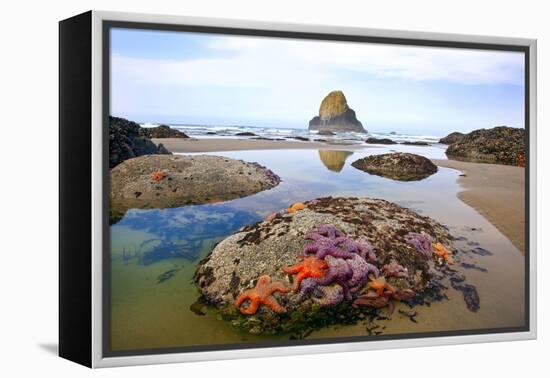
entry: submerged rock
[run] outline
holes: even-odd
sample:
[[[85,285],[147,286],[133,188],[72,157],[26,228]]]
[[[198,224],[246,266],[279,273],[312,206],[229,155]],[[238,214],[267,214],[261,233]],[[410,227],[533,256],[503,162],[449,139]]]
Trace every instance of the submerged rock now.
[[[410,181],[423,179],[437,172],[437,166],[432,163],[429,159],[419,155],[408,153],[387,153],[389,154],[373,155],[357,160],[351,164],[355,168],[369,173],[401,181]]]
[[[477,130],[465,135],[459,140],[450,145],[446,151],[447,157],[463,160],[470,160],[480,162],[524,166],[525,162],[525,130],[520,128],[515,128],[504,126],[500,126],[489,129],[483,129]]]
[[[149,138],[158,138],[156,139],[163,138],[190,138],[186,134],[178,130],[174,129],[167,125],[160,125],[156,127],[150,127],[146,128],[142,127],[140,130],[140,134]]]
[[[328,197],[305,202],[305,209],[292,213],[283,213],[244,228],[220,242],[206,259],[199,264],[194,279],[205,301],[218,308],[224,318],[233,321],[235,325],[259,333],[285,332],[314,320],[318,324],[344,322],[364,311],[372,311],[371,307],[363,307],[361,300],[353,307],[353,300],[364,294],[375,278],[379,276],[381,267],[391,272],[384,280],[385,286],[392,289],[392,296],[382,289],[378,302],[382,305],[391,305],[393,300],[409,300],[415,295],[421,295],[426,288],[432,289],[431,279],[435,273],[433,260],[418,252],[407,240],[406,236],[411,232],[430,234],[433,239],[453,250],[452,238],[447,228],[429,218],[384,200],[365,198],[334,198]],[[243,317],[234,302],[239,298],[238,306],[246,306],[241,295],[258,286],[258,280],[265,276],[289,289],[294,288],[292,292],[270,292],[269,305],[276,301],[278,315],[267,306],[253,307],[253,317]],[[344,317],[330,318],[332,309],[344,309]],[[368,292],[371,299],[380,294]],[[247,312],[246,307],[240,307],[241,311]]]
[[[309,130],[317,130],[321,133],[328,132],[343,132],[347,131],[360,132],[366,132],[361,123],[356,117],[355,111],[348,107],[347,101],[342,91],[331,91],[323,100],[320,106],[319,115],[311,119],[309,123]]]
[[[440,143],[449,145],[457,142],[463,139],[464,135],[463,133],[457,132],[453,132],[451,133],[445,137],[440,139],[439,142]]]
[[[172,154],[163,145],[156,146],[147,135],[143,135],[142,128],[137,123],[121,118],[109,116],[109,168],[113,168],[122,162],[128,159],[144,155],[157,154]]]
[[[162,208],[177,207],[189,204],[198,204],[239,198],[272,188],[280,183],[280,178],[270,170],[256,163],[251,163],[223,157],[202,155],[196,156],[149,155],[127,160],[111,170],[110,192],[111,208],[115,209],[140,208]]]

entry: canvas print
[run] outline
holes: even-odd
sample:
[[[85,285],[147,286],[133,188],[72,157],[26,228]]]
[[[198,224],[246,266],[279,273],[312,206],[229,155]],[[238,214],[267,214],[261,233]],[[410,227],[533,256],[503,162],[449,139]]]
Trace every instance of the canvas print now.
[[[244,35],[225,33],[112,27],[109,31],[108,133],[109,241],[105,271],[108,296],[105,316],[108,349],[112,354],[286,345],[512,331],[526,326],[526,267],[525,208],[526,194],[525,53],[517,51]]]

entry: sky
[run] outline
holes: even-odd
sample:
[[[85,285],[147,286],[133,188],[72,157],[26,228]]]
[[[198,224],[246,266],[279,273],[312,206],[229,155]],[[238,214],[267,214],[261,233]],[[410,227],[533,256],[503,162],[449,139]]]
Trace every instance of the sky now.
[[[128,29],[111,29],[111,114],[139,122],[179,124],[226,125],[292,128],[307,128],[309,120],[318,113],[321,101],[331,90],[343,90],[349,105],[367,130],[374,132],[398,132],[441,136],[457,130],[463,132],[500,125],[524,127],[524,53],[511,52],[390,45],[350,42],[322,41]]]

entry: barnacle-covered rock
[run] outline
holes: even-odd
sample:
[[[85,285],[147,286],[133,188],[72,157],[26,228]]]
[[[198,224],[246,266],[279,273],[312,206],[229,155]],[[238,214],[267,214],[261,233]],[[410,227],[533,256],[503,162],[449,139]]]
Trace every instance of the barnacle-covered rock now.
[[[110,191],[111,209],[123,212],[129,208],[169,208],[192,204],[199,204],[239,198],[272,188],[279,184],[280,178],[270,170],[256,163],[216,156],[203,155],[193,156],[161,155],[147,155],[126,160],[110,171]]]
[[[205,301],[218,308],[225,318],[248,330],[253,326],[262,333],[284,332],[300,323],[315,320],[319,325],[330,321],[321,317],[339,306],[344,306],[346,315],[355,316],[357,311],[370,311],[368,307],[352,308],[353,299],[366,294],[369,277],[376,280],[382,267],[394,273],[387,276],[387,283],[393,288],[392,295],[386,294],[386,302],[393,300],[410,299],[412,293],[420,294],[427,288],[433,288],[432,279],[435,275],[433,260],[418,252],[415,246],[408,243],[408,233],[429,234],[434,242],[440,242],[453,254],[453,239],[446,227],[429,218],[385,200],[366,198],[335,198],[327,197],[304,202],[304,209],[293,213],[278,213],[268,219],[245,227],[220,242],[209,255],[199,264],[194,279]],[[286,309],[286,314],[276,314],[267,307],[261,307],[252,318],[245,318],[236,311],[235,300],[244,292],[256,286],[258,278],[267,274],[275,281],[301,290],[285,293],[273,293],[274,298]],[[300,276],[300,282],[296,282],[295,274],[304,258],[317,260],[316,276]],[[318,260],[324,260],[328,266],[327,270]]]

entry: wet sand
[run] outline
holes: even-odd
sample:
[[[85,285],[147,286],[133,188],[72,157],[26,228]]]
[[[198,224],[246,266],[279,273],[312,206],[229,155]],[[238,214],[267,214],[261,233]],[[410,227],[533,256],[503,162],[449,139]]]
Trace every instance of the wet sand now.
[[[457,195],[462,201],[475,209],[509,239],[520,251],[524,254],[525,236],[525,169],[520,167],[490,164],[474,163],[450,160],[437,160],[432,161],[439,166],[446,167],[462,171],[465,176],[460,176],[458,182],[463,189]]]
[[[164,138],[162,139],[151,139],[156,144],[162,143],[169,151],[177,153],[187,153],[226,151],[263,150],[296,149],[319,149],[342,150],[362,150],[369,147],[358,145],[341,143],[319,142],[312,141],[308,142],[295,140],[283,140],[285,141],[273,140],[243,139],[230,139],[216,138],[200,139]]]

